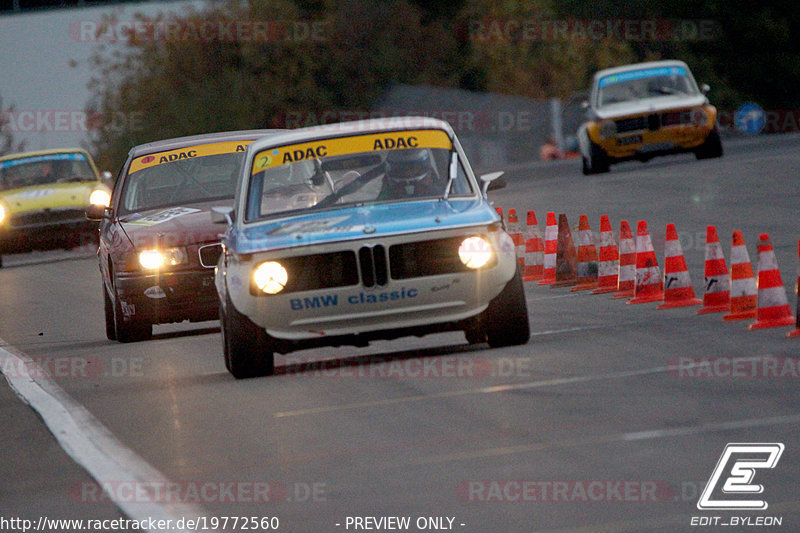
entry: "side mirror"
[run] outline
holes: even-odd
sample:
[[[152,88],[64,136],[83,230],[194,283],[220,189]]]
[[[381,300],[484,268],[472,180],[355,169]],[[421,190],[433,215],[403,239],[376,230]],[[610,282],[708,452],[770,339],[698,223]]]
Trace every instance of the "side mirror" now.
[[[90,204],[85,211],[86,218],[90,220],[97,221],[104,219],[111,219],[111,208],[105,206],[101,204]]]
[[[493,190],[500,189],[506,186],[506,183],[504,179],[498,180],[504,173],[504,171],[497,171],[499,172],[494,172],[480,176],[480,179],[483,183],[482,195],[485,197],[488,191],[489,190]]]
[[[580,105],[581,109],[586,110],[590,109],[589,108],[589,103],[587,100],[583,100]]]
[[[217,224],[222,224],[233,225],[233,207],[226,206],[222,207],[212,207],[210,212],[212,223]]]
[[[711,89],[709,85],[705,83],[704,83],[700,85],[700,90],[703,95],[707,95],[710,91]]]

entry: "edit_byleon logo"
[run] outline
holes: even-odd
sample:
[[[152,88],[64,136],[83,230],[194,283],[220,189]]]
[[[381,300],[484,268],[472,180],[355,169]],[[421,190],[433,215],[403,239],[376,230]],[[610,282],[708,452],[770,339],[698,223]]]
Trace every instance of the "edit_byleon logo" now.
[[[784,450],[784,443],[728,443],[725,448],[697,504],[699,510],[764,510],[768,508],[768,502],[762,499],[749,499],[764,492],[764,486],[753,482],[757,470],[775,468]]]

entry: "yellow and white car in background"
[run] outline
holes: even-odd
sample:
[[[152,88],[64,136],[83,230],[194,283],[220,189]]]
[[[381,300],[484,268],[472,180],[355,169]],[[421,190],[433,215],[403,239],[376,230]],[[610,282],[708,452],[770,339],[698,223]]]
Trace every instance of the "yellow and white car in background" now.
[[[585,103],[588,119],[578,130],[578,140],[583,162],[583,171],[586,175],[607,172],[611,164],[628,160],[646,161],[655,156],[687,152],[693,152],[698,159],[721,157],[723,151],[716,123],[717,111],[707,98],[708,85],[698,86],[687,64],[681,61],[670,60],[634,64],[598,71],[594,77],[589,101]]]
[[[57,246],[68,248],[79,244],[81,235],[97,228],[97,222],[86,220],[85,211],[90,204],[109,205],[111,191],[103,182],[95,164],[87,151],[76,148],[69,148],[20,153],[0,157],[0,267],[3,254]]]

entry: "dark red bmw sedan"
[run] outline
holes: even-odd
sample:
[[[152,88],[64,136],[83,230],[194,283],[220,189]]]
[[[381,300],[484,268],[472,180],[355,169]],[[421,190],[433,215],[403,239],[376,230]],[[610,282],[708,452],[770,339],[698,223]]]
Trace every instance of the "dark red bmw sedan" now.
[[[214,269],[220,254],[220,227],[211,223],[210,208],[229,202],[232,206],[236,183],[247,146],[254,140],[274,133],[279,130],[251,130],[208,134],[165,140],[137,146],[131,150],[116,180],[110,207],[94,206],[87,209],[87,218],[100,220],[99,265],[103,281],[106,333],[108,339],[123,342],[143,340],[152,337],[152,325],[172,322],[213,320],[218,318],[218,299],[214,284]]]

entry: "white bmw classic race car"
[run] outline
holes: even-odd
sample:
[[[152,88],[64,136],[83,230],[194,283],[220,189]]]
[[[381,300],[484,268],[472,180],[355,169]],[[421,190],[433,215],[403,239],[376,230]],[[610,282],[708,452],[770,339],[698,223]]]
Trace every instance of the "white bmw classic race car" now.
[[[451,127],[443,121],[414,116],[345,123],[294,130],[255,141],[248,147],[233,207],[214,208],[213,219],[228,225],[216,277],[226,367],[237,379],[274,373],[274,354],[317,346],[366,345],[373,340],[457,330],[465,331],[467,342],[503,346],[527,343],[530,335],[526,301],[512,241],[485,195],[499,172],[477,180]]]

